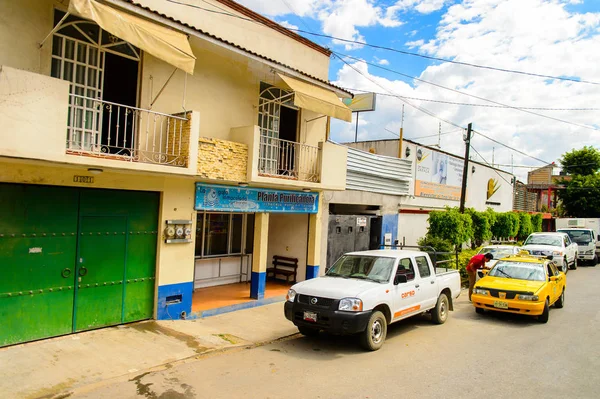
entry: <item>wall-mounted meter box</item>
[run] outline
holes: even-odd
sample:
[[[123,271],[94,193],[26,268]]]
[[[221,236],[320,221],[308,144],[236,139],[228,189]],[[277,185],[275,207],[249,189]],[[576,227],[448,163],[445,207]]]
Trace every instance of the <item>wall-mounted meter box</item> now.
[[[166,220],[166,226],[164,232],[165,239],[165,243],[191,243],[192,241],[191,235],[192,231],[192,220]]]

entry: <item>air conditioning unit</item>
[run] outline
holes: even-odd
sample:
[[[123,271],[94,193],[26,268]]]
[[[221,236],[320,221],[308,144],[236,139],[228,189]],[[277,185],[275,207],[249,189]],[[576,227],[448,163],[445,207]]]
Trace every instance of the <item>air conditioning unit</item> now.
[[[583,219],[571,219],[569,220],[568,221],[568,226],[571,227],[585,227],[585,220]]]

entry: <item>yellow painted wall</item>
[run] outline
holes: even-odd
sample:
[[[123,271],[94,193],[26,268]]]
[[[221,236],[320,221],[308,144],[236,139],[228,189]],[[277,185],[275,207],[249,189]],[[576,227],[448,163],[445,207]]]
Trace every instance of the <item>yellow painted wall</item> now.
[[[177,6],[163,0],[137,0],[139,3],[166,14],[208,33],[226,40],[251,51],[275,60],[323,79],[328,79],[329,57],[287,36],[261,24],[245,21],[241,19],[204,11],[193,7]],[[213,0],[186,0],[187,3],[214,10],[238,15],[242,15]]]
[[[159,222],[159,229],[161,233],[158,245],[157,262],[157,285],[163,285],[193,281],[194,249],[194,243],[178,244],[165,244],[162,235],[166,219],[191,219],[195,223],[194,200],[195,188],[193,179],[126,173],[121,173],[106,171],[98,175],[92,175],[84,168],[73,166],[58,166],[40,162],[30,162],[0,159],[0,182],[67,186],[93,188],[137,190],[161,192],[161,198]],[[93,176],[96,181],[92,184],[73,183],[73,175],[80,175]],[[195,224],[191,230],[195,241]]]
[[[268,256],[267,261],[270,266],[274,255],[289,257],[298,259],[297,281],[301,281],[305,280],[306,272],[308,237],[308,214],[277,214],[275,213],[270,215],[269,231]]]

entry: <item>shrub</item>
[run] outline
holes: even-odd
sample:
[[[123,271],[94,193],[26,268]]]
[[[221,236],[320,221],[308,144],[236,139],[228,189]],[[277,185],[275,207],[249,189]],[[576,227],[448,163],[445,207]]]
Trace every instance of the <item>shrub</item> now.
[[[450,241],[453,245],[457,247],[473,238],[473,224],[470,216],[466,214],[461,214],[457,208],[451,208],[447,207],[445,211],[434,211],[430,213],[428,218],[429,226],[428,235]]]
[[[535,214],[531,216],[532,228],[532,232],[541,232],[542,230],[542,224],[543,218],[542,220],[542,215],[538,213]]]

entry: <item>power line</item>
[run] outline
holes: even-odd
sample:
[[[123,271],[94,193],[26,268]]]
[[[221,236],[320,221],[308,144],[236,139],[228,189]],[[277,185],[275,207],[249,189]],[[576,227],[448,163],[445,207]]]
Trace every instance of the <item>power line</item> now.
[[[400,97],[413,100],[430,102],[447,104],[454,105],[478,107],[491,108],[512,108],[505,106],[501,105],[479,104],[468,103],[429,99],[415,97],[394,95],[392,94],[377,92],[361,89],[351,88],[343,86],[339,86],[342,88],[349,91],[356,92],[360,92],[373,93],[377,95],[392,97]],[[534,110],[557,111],[599,111],[600,108],[560,108],[538,107],[532,107],[516,106],[517,108],[522,109]]]
[[[489,140],[505,147],[520,154],[538,161],[543,163],[547,165],[552,164],[552,162],[545,161],[541,159],[534,156],[528,154],[520,150],[503,143],[488,136],[478,131],[474,130],[473,131],[473,132]]]
[[[557,76],[528,72],[505,68],[496,67],[453,60],[439,57],[430,56],[422,54],[401,50],[386,46],[370,44],[365,42],[340,38],[335,36],[327,35],[313,32],[309,30],[296,29],[292,28],[285,28],[291,31],[330,39],[341,42],[379,49],[416,57],[437,61],[476,68],[535,77],[549,79],[567,81],[577,83],[583,83],[587,84],[600,85],[600,82]],[[201,0],[210,6],[215,7],[221,11],[212,10],[203,7],[174,0],[166,0],[169,2],[198,9],[212,13],[224,15],[237,18],[246,21],[258,24],[265,25],[260,22],[253,19],[240,16],[232,13],[227,10],[204,0]],[[296,13],[292,10],[295,15]]]
[[[500,176],[504,181],[510,185],[512,185],[512,182],[510,182],[503,177],[493,166],[489,164],[481,154],[471,145],[471,149],[473,149],[478,156],[482,159],[484,163],[494,170],[494,172]]]
[[[432,82],[431,82],[388,68],[345,54],[333,52],[333,54],[349,65],[343,58],[344,57],[352,59],[358,62],[361,62],[374,67],[408,78],[440,88],[488,102],[508,108],[516,110],[533,115],[541,117],[563,123],[576,126],[587,129],[599,131],[600,129],[590,126],[580,124],[568,121],[558,118],[542,114],[525,109],[513,106],[484,98],[479,96],[454,89]]]

